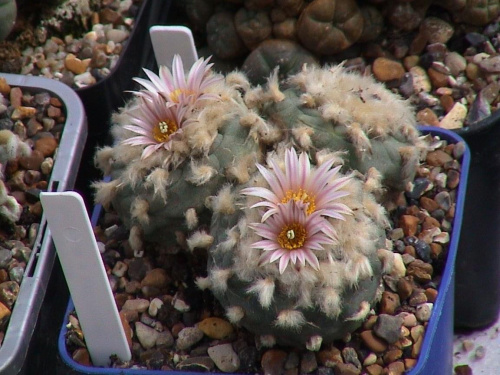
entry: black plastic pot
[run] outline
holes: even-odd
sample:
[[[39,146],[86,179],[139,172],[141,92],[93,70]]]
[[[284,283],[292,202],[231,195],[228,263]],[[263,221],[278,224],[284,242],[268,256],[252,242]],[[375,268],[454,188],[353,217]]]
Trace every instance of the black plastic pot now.
[[[84,198],[88,211],[93,206],[93,196],[90,184],[101,177],[94,165],[93,158],[96,147],[107,144],[111,141],[109,137],[110,119],[111,114],[124,105],[130,94],[126,92],[135,88],[135,83],[132,79],[143,74],[142,68],[156,70],[156,62],[149,34],[149,28],[154,25],[166,25],[171,0],[144,0],[135,19],[135,24],[127,43],[117,63],[108,76],[94,85],[76,90],[85,108],[88,119],[89,132],[76,183],[75,188]]]
[[[498,318],[500,310],[500,110],[487,118],[469,127],[455,131],[468,143],[471,153],[471,162],[464,210],[463,227],[457,254],[456,267],[455,302],[455,328],[477,329],[486,327],[494,323]]]

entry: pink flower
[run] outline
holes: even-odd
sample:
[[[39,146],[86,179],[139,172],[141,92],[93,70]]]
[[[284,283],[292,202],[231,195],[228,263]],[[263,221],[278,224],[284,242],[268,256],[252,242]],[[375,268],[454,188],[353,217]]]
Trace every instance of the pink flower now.
[[[303,207],[293,200],[289,200],[286,204],[278,204],[276,208],[277,213],[262,223],[254,223],[249,226],[263,239],[252,244],[252,248],[261,249],[265,251],[260,260],[260,264],[271,263],[279,260],[279,272],[282,274],[290,262],[297,265],[297,260],[303,266],[308,262],[314,269],[319,270],[319,261],[314,251],[324,250],[324,245],[330,245],[335,243],[331,230],[330,223],[317,211],[309,215],[304,211]]]
[[[125,125],[124,128],[138,134],[138,135],[122,141],[122,144],[137,146],[145,145],[141,158],[144,159],[160,148],[170,149],[171,141],[177,137],[182,133],[184,127],[189,121],[184,120],[184,116],[188,108],[168,103],[158,94],[148,93],[149,95],[139,96],[139,106],[140,116],[136,115],[132,115],[132,121],[133,125]]]
[[[343,215],[352,213],[350,209],[344,204],[335,201],[348,195],[347,191],[339,190],[349,182],[350,177],[338,177],[340,166],[331,169],[334,160],[327,160],[318,167],[312,168],[306,152],[298,156],[294,148],[286,150],[285,159],[285,169],[284,173],[274,160],[270,160],[271,170],[257,163],[258,169],[269,185],[270,189],[263,187],[252,187],[243,189],[241,193],[258,197],[263,199],[251,207],[267,207],[268,209],[262,217],[262,222],[278,212],[278,205],[291,201],[299,202],[305,207],[307,215],[318,211],[324,216],[345,220]]]
[[[182,60],[179,55],[175,55],[173,61],[172,68],[172,72],[165,66],[159,67],[159,76],[147,69],[144,70],[149,79],[133,78],[151,93],[159,93],[166,101],[183,105],[193,105],[197,100],[206,99],[217,99],[218,95],[205,93],[206,89],[213,84],[224,79],[219,75],[212,74],[210,69],[214,64],[208,64],[209,58],[205,60],[201,58],[192,66],[186,78]],[[141,91],[135,93],[141,95]]]

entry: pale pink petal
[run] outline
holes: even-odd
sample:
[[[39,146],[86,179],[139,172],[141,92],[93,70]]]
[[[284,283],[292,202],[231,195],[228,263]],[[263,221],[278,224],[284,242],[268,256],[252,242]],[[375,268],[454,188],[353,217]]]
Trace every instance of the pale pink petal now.
[[[320,270],[318,269],[320,268],[318,259],[313,253],[309,251],[305,251],[304,253],[306,261],[316,270]]]
[[[288,265],[290,260],[290,255],[291,254],[287,253],[281,256],[279,264],[279,271],[282,275]]]

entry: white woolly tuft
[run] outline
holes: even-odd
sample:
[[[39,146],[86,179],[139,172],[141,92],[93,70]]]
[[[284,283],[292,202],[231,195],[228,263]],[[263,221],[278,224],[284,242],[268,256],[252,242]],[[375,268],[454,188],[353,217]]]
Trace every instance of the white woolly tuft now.
[[[256,344],[257,348],[271,348],[275,346],[276,344],[276,340],[275,336],[274,336],[270,334],[266,335],[256,336]]]
[[[212,199],[211,203],[211,207],[215,213],[219,213],[229,215],[234,213],[236,209],[234,201],[235,197],[231,190],[231,185],[226,185],[221,188],[216,196]]]
[[[363,188],[365,191],[375,193],[380,192],[382,189],[382,176],[380,172],[374,167],[370,167],[366,173],[365,184],[364,182]]]
[[[302,149],[307,151],[308,150],[312,147],[313,143],[311,137],[314,133],[314,129],[308,126],[300,126],[293,129],[292,130],[292,134],[294,138],[297,143]]]
[[[351,286],[357,285],[360,280],[364,279],[373,275],[373,270],[370,263],[368,258],[362,254],[358,254],[353,256],[347,263],[347,270],[345,274],[348,279],[349,279]]]
[[[242,320],[245,315],[245,312],[243,308],[239,306],[231,306],[226,309],[226,316],[228,319],[230,323],[237,325]]]
[[[385,274],[390,274],[392,271],[394,264],[395,259],[394,257],[394,253],[391,251],[384,249],[378,249],[377,251],[377,255],[382,264],[382,273]]]
[[[361,127],[359,123],[354,122],[347,126],[347,133],[349,137],[355,148],[356,155],[362,160],[367,153],[372,154],[371,143],[368,137]]]
[[[300,311],[296,310],[283,310],[278,313],[277,319],[273,323],[278,327],[283,328],[298,329],[306,323],[305,317]]]
[[[216,248],[217,251],[225,252],[230,251],[236,246],[240,237],[238,231],[233,228],[226,231],[227,238],[226,240],[219,243]]]
[[[348,123],[350,116],[347,110],[336,103],[328,103],[323,105],[318,108],[324,119],[339,123],[344,124]]]
[[[132,218],[138,220],[141,224],[145,225],[149,224],[150,219],[148,214],[149,208],[149,203],[145,200],[138,197],[136,197],[133,201],[130,209],[130,213]]]
[[[188,208],[184,214],[186,221],[186,225],[189,230],[191,230],[195,229],[198,225],[198,217],[195,209],[193,208]]]
[[[325,149],[323,149],[316,152],[315,156],[316,164],[319,166],[325,162],[326,161],[333,160],[333,166],[336,166],[343,165],[345,161],[344,158],[347,153],[348,152],[341,151],[337,151],[333,152],[329,150]]]
[[[210,131],[205,127],[200,126],[196,126],[196,129],[193,127],[192,131],[186,132],[186,137],[188,144],[191,149],[191,155],[200,154],[207,155],[217,135],[217,131]]]
[[[104,181],[97,182],[93,182],[92,185],[96,192],[94,197],[95,203],[100,203],[105,209],[109,208],[112,201],[116,195],[120,181],[118,180],[112,180],[109,182],[102,182]]]
[[[258,108],[262,106],[265,103],[268,98],[265,94],[261,86],[257,86],[256,88],[250,89],[245,93],[244,97],[244,101],[247,106],[249,109]]]
[[[196,248],[201,248],[205,249],[210,247],[215,239],[212,236],[207,233],[203,231],[196,231],[187,239],[187,244],[188,248],[192,251]]]
[[[260,142],[264,144],[273,144],[281,139],[282,135],[282,131],[277,127],[267,122],[263,121],[259,121],[252,126],[249,132],[249,136],[256,142]]]
[[[212,286],[212,284],[209,277],[198,277],[195,279],[195,283],[197,287],[201,290],[206,290],[211,288]]]
[[[215,290],[213,291],[224,293],[227,289],[227,282],[232,275],[232,271],[229,269],[213,269],[210,273],[211,289]]]
[[[160,168],[154,168],[152,172],[147,176],[146,180],[146,184],[151,184],[154,189],[154,195],[160,196],[163,200],[165,202],[167,198],[167,187],[169,183],[168,179],[169,173],[166,169]]]
[[[359,310],[353,315],[347,318],[346,317],[346,321],[361,321],[365,319],[369,313],[371,308],[370,304],[366,301],[362,301],[360,304]]]
[[[321,311],[325,313],[329,317],[333,318],[337,318],[341,314],[342,310],[342,301],[340,296],[337,290],[333,288],[323,288],[319,294],[318,298],[319,304]]]
[[[279,87],[278,75],[279,67],[276,67],[268,78],[267,82],[270,95],[272,101],[276,102],[280,102],[284,100],[285,96],[281,91]]]
[[[191,171],[190,175],[186,180],[191,183],[197,186],[203,185],[212,179],[217,173],[217,172],[213,167],[209,165],[201,164],[192,160],[190,163]]]
[[[245,74],[239,71],[235,71],[226,75],[226,76],[225,80],[228,85],[236,88],[240,88],[244,91],[247,91],[250,87],[250,83],[247,78]]]
[[[95,154],[94,161],[95,166],[102,171],[104,175],[109,175],[111,172],[111,168],[114,162],[114,148],[106,146],[97,150]]]
[[[270,278],[260,279],[255,282],[247,291],[247,293],[253,293],[258,295],[259,302],[263,308],[269,308],[272,302],[275,288],[275,284],[274,280]]]
[[[128,241],[131,248],[134,252],[134,256],[137,257],[142,257],[144,253],[143,249],[142,232],[142,231],[138,226],[134,225],[130,229]]]
[[[250,127],[255,126],[260,123],[264,122],[264,119],[261,117],[256,113],[252,111],[250,111],[241,116],[239,121],[241,126],[246,127]]]
[[[312,108],[316,107],[316,103],[315,99],[311,94],[307,93],[303,93],[300,97],[300,100],[303,106],[310,108]]]
[[[402,178],[405,179],[412,177],[412,173],[415,169],[418,164],[419,160],[419,155],[413,147],[407,146],[405,147],[400,147],[398,151],[399,151],[401,157],[402,163]]]

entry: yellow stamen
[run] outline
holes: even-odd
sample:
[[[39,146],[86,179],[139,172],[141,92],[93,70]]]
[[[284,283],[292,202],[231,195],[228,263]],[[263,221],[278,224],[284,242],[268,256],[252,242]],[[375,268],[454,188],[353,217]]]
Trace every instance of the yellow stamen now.
[[[159,143],[167,142],[168,141],[170,136],[178,130],[178,126],[176,122],[171,120],[164,120],[164,121],[157,122],[159,123],[153,129],[153,138]]]
[[[186,90],[177,89],[172,92],[171,91],[170,98],[171,100],[176,103],[179,103],[179,97],[181,94],[185,94],[186,96],[190,95],[195,94],[195,92],[187,90]]]
[[[297,191],[287,191],[285,195],[281,201],[284,204],[293,199],[296,202],[302,201],[303,203],[308,204],[308,206],[306,212],[309,216],[311,214],[315,211],[316,207],[315,202],[315,197],[311,195],[303,189],[301,188]]]
[[[292,223],[285,226],[280,233],[277,238],[278,242],[283,249],[292,250],[299,248],[303,246],[306,240],[307,236],[307,232],[303,225],[299,223]]]

